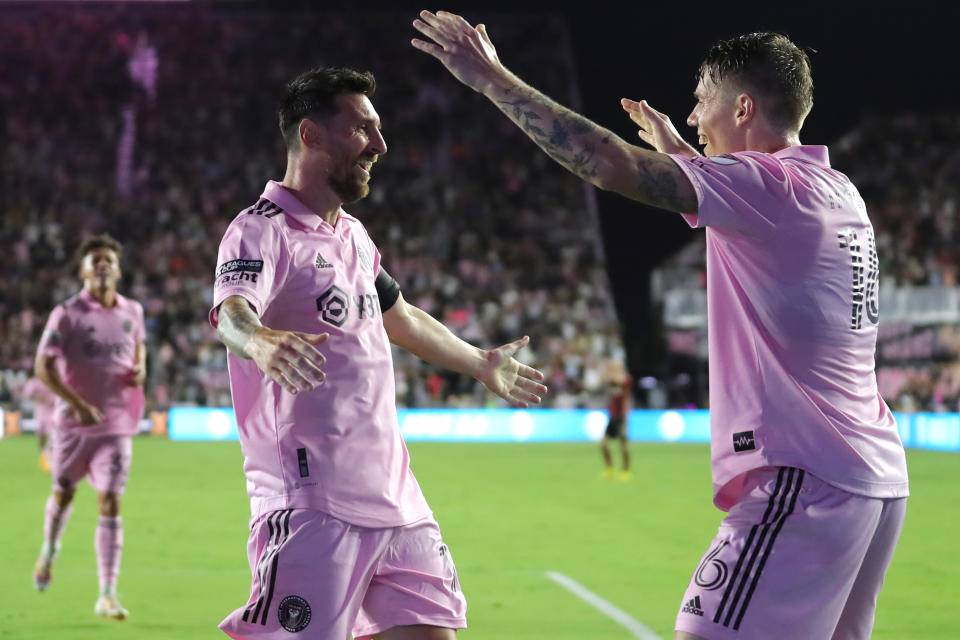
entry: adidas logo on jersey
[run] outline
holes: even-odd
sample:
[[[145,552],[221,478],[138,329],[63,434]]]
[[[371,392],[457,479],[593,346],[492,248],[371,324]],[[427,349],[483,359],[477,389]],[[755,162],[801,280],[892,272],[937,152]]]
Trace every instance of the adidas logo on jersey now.
[[[315,262],[315,267],[318,269],[331,268],[334,266],[325,260],[322,255],[318,251]]]
[[[699,594],[682,606],[681,613],[687,613],[703,617],[704,613],[702,609]]]

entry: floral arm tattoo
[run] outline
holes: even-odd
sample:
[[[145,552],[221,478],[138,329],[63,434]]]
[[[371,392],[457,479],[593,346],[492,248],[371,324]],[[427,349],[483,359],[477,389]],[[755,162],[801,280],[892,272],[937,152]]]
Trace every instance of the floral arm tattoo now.
[[[667,155],[631,146],[610,131],[558,103],[531,87],[521,84],[498,88],[488,97],[553,159],[579,177],[600,187],[614,189],[627,197],[670,211],[694,213],[698,210],[696,196],[685,175]],[[623,179],[628,175],[633,177],[628,181]]]

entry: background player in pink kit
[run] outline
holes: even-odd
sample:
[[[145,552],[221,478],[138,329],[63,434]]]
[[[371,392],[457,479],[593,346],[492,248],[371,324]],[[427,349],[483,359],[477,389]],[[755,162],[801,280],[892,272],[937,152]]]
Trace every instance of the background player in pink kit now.
[[[373,75],[340,68],[318,68],[302,74],[287,86],[279,109],[279,124],[289,153],[283,182],[270,181],[257,202],[232,220],[220,245],[211,320],[229,351],[229,371],[252,510],[248,555],[253,576],[250,600],[219,625],[233,639],[287,638],[293,631],[318,640],[365,638],[442,640],[466,626],[466,607],[450,552],[410,469],[408,454],[397,424],[391,342],[435,364],[474,376],[514,406],[541,402],[543,374],[510,357],[528,343],[528,337],[489,351],[468,345],[423,311],[405,302],[395,281],[382,266],[380,254],[361,223],[340,207],[367,195],[372,166],[387,149],[370,97],[376,87]]]
[[[36,423],[36,433],[38,444],[40,450],[39,465],[42,470],[48,473],[50,472],[50,438],[54,416],[55,403],[57,396],[38,378],[34,376],[29,379],[21,390],[22,398],[31,401],[34,406],[33,416]]]
[[[146,376],[145,333],[142,305],[117,293],[122,245],[105,234],[85,240],[77,252],[84,289],[52,310],[36,355],[35,374],[57,397],[55,412],[51,459],[53,491],[46,503],[43,546],[34,571],[34,585],[43,592],[52,580],[52,568],[70,512],[77,484],[85,475],[97,494],[100,515],[95,536],[100,592],[94,608],[99,616],[123,619],[129,614],[118,602],[116,590],[123,540],[120,500],[128,478],[132,452],[132,437],[137,431],[144,407],[143,384]]]
[[[878,315],[878,264],[871,225],[858,192],[846,176],[831,169],[826,147],[800,145],[799,130],[813,103],[808,57],[782,34],[754,33],[716,43],[700,67],[696,106],[686,122],[696,128],[707,158],[680,139],[669,119],[644,103],[625,99],[622,106],[641,127],[640,136],[658,152],[633,146],[526,85],[502,65],[483,24],[475,28],[455,14],[423,12],[413,26],[432,41],[414,40],[413,46],[436,57],[461,81],[489,98],[555,160],[595,185],[652,206],[683,214],[690,226],[707,228],[708,308],[712,463],[715,505],[729,512],[690,582],[679,609],[675,638],[861,639],[870,637],[876,601],[903,523],[908,487],[905,457],[893,417],[878,393],[874,368]]]

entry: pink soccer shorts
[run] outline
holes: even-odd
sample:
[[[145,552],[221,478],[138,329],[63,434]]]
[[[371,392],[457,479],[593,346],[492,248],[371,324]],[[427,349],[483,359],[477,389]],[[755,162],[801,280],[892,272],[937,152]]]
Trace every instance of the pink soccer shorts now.
[[[266,513],[253,524],[248,544],[248,557],[253,575],[249,603],[231,613],[219,627],[234,640],[289,640],[294,633],[313,640],[344,640],[350,637],[366,638],[395,626],[419,624],[458,629],[466,627],[466,603],[448,547],[443,543],[438,525],[431,517],[406,526],[380,529],[357,527],[316,510],[290,509]]]
[[[129,475],[132,458],[132,435],[114,435],[84,436],[54,428],[53,433],[50,460],[54,491],[72,490],[86,476],[91,486],[99,493],[123,494]]]
[[[868,640],[873,626],[876,601],[904,521],[907,498],[885,499],[855,495],[827,484],[801,469],[786,467],[766,467],[750,471],[737,503],[722,521],[718,533],[687,586],[674,628],[712,640],[743,640],[776,638],[780,640]]]

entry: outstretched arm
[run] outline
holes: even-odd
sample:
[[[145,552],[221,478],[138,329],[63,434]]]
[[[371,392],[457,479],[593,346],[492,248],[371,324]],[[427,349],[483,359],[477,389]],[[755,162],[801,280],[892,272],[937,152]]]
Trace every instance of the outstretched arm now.
[[[264,327],[246,299],[237,295],[228,297],[220,306],[217,321],[217,328],[220,339],[234,355],[246,359],[252,359],[265,374],[293,394],[311,390],[323,383],[325,376],[321,368],[327,359],[315,348],[329,339],[329,334],[311,334],[303,332],[279,331]]]
[[[426,361],[473,377],[481,382],[491,391],[515,406],[525,408],[532,404],[539,404],[547,388],[538,382],[544,380],[544,373],[515,361],[512,356],[530,341],[526,336],[516,341],[488,351],[473,346],[457,337],[441,323],[420,309],[407,303],[402,296],[383,315],[383,323],[390,341]]]
[[[617,192],[629,198],[660,208],[681,213],[694,213],[698,210],[696,194],[686,175],[667,155],[629,144],[608,130],[557,103],[524,82],[501,64],[484,25],[474,27],[454,13],[422,11],[413,26],[433,42],[412,39],[413,46],[437,58],[457,79],[486,96],[551,157],[572,172],[600,188]]]

